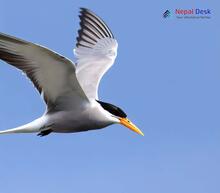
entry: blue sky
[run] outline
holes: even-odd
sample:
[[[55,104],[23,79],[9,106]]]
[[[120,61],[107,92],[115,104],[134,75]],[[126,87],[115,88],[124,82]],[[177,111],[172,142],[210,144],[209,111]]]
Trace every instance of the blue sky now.
[[[114,66],[104,77],[100,86],[99,93],[101,100],[115,104],[123,108],[131,120],[146,134],[144,138],[119,125],[114,125],[102,130],[75,134],[53,134],[41,139],[35,135],[8,135],[0,136],[0,182],[1,192],[8,193],[68,193],[72,192],[83,193],[163,193],[205,193],[209,192],[216,193],[220,192],[219,180],[220,176],[220,56],[220,14],[218,10],[219,2],[185,1],[158,1],[150,2],[137,0],[133,1],[104,1],[98,0],[90,1],[68,0],[62,1],[42,0],[34,1],[22,0],[18,1],[2,0],[0,8],[0,31],[9,34],[46,46],[68,57],[73,59],[72,51],[79,26],[78,11],[80,7],[86,7],[92,10],[102,17],[110,27],[119,43],[118,56]],[[15,69],[0,61],[0,88],[1,92],[0,105],[0,126],[1,130],[15,127],[31,121],[41,115],[45,109],[44,104],[37,92],[25,77]],[[177,8],[187,9],[194,8],[208,8],[212,10],[212,19],[177,19],[172,11]],[[162,14],[168,8],[171,12],[171,18],[162,19]]]

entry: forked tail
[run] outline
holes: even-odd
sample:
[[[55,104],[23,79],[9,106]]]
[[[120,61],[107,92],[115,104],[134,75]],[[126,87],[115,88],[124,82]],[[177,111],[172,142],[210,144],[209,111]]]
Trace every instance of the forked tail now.
[[[11,129],[0,131],[0,134],[5,134],[20,133],[33,133],[38,132],[40,131],[43,126],[44,128],[45,122],[44,116],[40,118],[35,120],[29,123],[19,127]]]

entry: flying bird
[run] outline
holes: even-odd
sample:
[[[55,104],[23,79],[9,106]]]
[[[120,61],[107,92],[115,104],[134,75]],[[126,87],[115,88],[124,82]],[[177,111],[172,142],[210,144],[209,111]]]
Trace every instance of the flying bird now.
[[[76,59],[75,63],[63,56],[43,46],[25,41],[2,33],[0,33],[0,59],[22,71],[31,80],[35,87],[43,98],[46,104],[46,112],[39,118],[27,124],[16,128],[0,131],[0,134],[19,133],[38,133],[39,136],[44,136],[53,132],[58,133],[69,133],[100,129],[113,124],[119,123],[139,134],[144,135],[127,117],[126,113],[120,108],[112,104],[105,102],[99,100],[98,93],[98,87],[102,77],[113,64],[116,57],[118,44],[111,31],[102,19],[88,9],[81,8],[79,17],[80,19],[80,28],[78,31],[77,43],[74,52]]]

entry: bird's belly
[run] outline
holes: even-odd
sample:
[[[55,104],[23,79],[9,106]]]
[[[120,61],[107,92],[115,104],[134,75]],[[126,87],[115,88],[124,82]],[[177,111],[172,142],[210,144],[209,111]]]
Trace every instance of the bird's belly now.
[[[85,113],[83,114],[78,115],[77,113],[71,112],[65,113],[67,112],[60,112],[55,114],[49,118],[52,120],[49,122],[53,123],[51,125],[53,132],[61,133],[65,133],[78,132],[91,130],[100,129],[110,125],[110,123],[104,121],[100,121],[96,119],[90,114]]]
[[[91,130],[100,129],[107,126],[108,125],[98,125],[91,122],[85,122],[87,123],[83,122],[74,121],[70,120],[72,121],[68,121],[62,124],[57,124],[52,128],[53,132],[62,133],[64,133],[79,132]]]

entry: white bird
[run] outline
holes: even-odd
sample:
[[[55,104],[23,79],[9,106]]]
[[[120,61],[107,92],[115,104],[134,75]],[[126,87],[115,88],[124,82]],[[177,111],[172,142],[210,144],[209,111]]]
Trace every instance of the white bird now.
[[[47,106],[46,111],[41,117],[25,125],[16,128],[0,131],[0,134],[17,133],[33,133],[37,132],[39,136],[45,136],[52,132],[61,133],[68,133],[85,131],[103,128],[112,124],[119,123],[134,131],[139,134],[144,135],[127,117],[127,115],[118,107],[109,103],[103,102],[98,99],[98,88],[100,80],[105,73],[113,64],[117,54],[117,49],[118,45],[112,33],[103,20],[88,9],[81,8],[79,17],[81,29],[78,32],[77,43],[74,52],[77,59],[75,64],[68,59],[45,47],[32,43],[1,33],[0,34],[0,59],[17,68],[23,71],[32,82],[41,95],[42,95]]]

